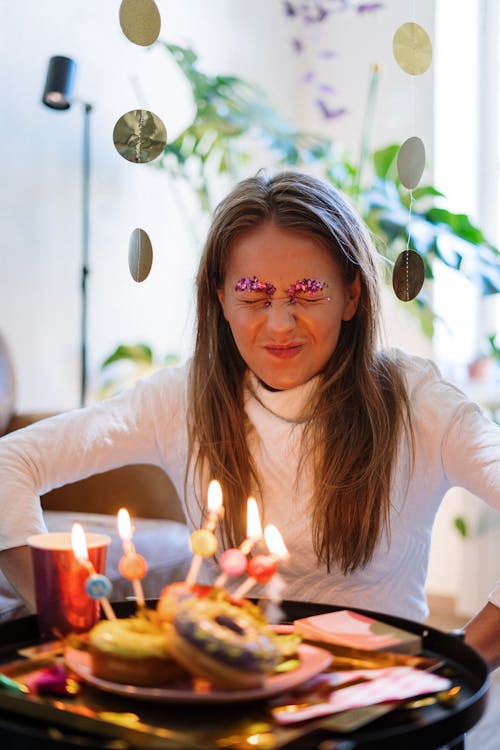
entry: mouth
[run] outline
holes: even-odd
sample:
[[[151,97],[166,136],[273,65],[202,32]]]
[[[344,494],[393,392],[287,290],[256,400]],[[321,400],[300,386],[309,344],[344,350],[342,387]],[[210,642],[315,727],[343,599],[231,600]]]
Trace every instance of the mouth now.
[[[267,345],[264,347],[266,351],[274,357],[281,359],[287,359],[292,358],[298,355],[303,349],[304,344],[296,343],[291,343],[282,345],[274,344]]]

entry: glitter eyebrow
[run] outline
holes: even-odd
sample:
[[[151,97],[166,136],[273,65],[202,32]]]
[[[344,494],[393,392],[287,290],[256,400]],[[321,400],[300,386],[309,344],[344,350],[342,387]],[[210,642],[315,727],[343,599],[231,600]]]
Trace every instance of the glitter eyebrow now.
[[[255,276],[251,277],[243,277],[238,280],[235,287],[235,291],[251,291],[262,292],[269,296],[276,292],[276,287],[268,282],[262,282]]]
[[[243,277],[238,280],[235,287],[235,291],[243,292],[244,291],[264,293],[268,298],[265,302],[266,307],[271,306],[271,297],[276,291],[276,287],[269,282],[262,282],[255,276],[251,277]],[[296,294],[300,293],[304,293],[312,296],[328,287],[328,283],[317,279],[304,278],[295,282],[288,287],[287,293],[290,298],[290,303],[294,304],[297,300]]]
[[[289,286],[288,291],[289,296],[293,298],[300,292],[312,295],[321,291],[328,287],[327,282],[316,279],[305,278],[297,281]]]

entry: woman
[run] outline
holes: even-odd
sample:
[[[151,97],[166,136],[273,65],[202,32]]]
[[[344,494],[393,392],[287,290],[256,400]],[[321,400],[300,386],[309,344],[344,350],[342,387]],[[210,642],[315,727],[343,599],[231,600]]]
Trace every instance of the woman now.
[[[286,582],[286,597],[374,609],[423,621],[428,613],[424,593],[433,518],[448,487],[461,485],[500,509],[500,432],[460,391],[442,380],[432,363],[394,351],[377,351],[379,292],[375,252],[360,220],[338,191],[316,178],[289,171],[272,177],[260,174],[237,185],[216,211],[198,273],[198,326],[194,356],[188,368],[165,370],[111,400],[39,423],[0,441],[1,548],[20,548],[0,556],[15,586],[22,587],[20,572],[13,564],[28,535],[44,529],[37,495],[56,486],[127,463],[155,463],[167,470],[184,503],[188,522],[194,528],[201,524],[209,479],[217,477],[223,488],[225,515],[219,529],[225,546],[239,544],[244,537],[246,499],[251,493],[259,499],[262,521],[277,524],[291,555],[281,569]],[[21,498],[22,513],[8,504],[12,497]],[[210,580],[218,573],[213,561],[204,573]],[[472,633],[485,622],[481,616]]]

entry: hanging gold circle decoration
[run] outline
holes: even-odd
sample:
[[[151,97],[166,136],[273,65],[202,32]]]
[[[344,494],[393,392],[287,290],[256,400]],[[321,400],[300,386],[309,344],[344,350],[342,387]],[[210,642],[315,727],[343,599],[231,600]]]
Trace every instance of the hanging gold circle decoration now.
[[[119,11],[119,21],[123,32],[130,41],[141,46],[148,46],[154,43],[157,39],[160,33],[161,25],[161,18],[158,8],[153,0],[122,0]]]
[[[397,170],[399,178],[403,186],[410,190],[414,189],[419,183],[422,176],[425,165],[425,148],[421,139],[416,136],[412,136],[405,141],[401,146],[398,152],[397,159]]]
[[[413,22],[409,22],[400,26],[396,31],[393,38],[393,53],[396,60],[400,67],[407,73],[411,75],[420,75],[426,72],[430,66],[432,61],[432,43],[428,34],[421,26]]]
[[[142,228],[135,228],[130,237],[128,258],[129,268],[132,278],[139,283],[145,280],[148,276],[152,266],[153,256],[152,243],[147,233]]]
[[[422,288],[425,277],[425,270],[423,261],[419,253],[411,249],[405,249],[397,258],[394,266],[392,279],[393,287],[396,297],[402,301],[408,302],[414,299],[419,293]]]
[[[142,163],[152,161],[160,155],[165,147],[167,140],[166,128],[158,116],[147,110],[132,110],[123,115],[116,123],[113,132],[113,140],[115,147],[120,155],[127,160],[136,163]]]

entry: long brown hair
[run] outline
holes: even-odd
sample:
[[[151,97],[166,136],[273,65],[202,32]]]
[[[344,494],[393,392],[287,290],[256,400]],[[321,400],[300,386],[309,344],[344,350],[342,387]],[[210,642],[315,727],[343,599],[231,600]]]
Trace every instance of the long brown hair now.
[[[329,566],[335,562],[347,573],[369,562],[384,529],[389,532],[391,473],[396,460],[399,438],[403,429],[412,444],[408,397],[396,364],[388,355],[377,351],[380,293],[375,250],[362,222],[341,193],[325,181],[302,173],[289,171],[270,176],[263,172],[239,183],[216,209],[197,274],[197,332],[189,385],[189,453],[196,471],[217,478],[222,485],[226,512],[222,530],[225,544],[236,545],[244,538],[246,498],[260,482],[247,445],[248,420],[243,406],[243,384],[246,365],[239,353],[217,297],[217,289],[222,287],[232,246],[237,238],[265,222],[310,235],[322,242],[340,266],[345,284],[351,284],[359,273],[361,293],[356,315],[349,321],[343,321],[338,344],[321,377],[318,400],[304,430],[304,450],[314,457],[316,482],[312,515],[313,544],[318,560]]]

